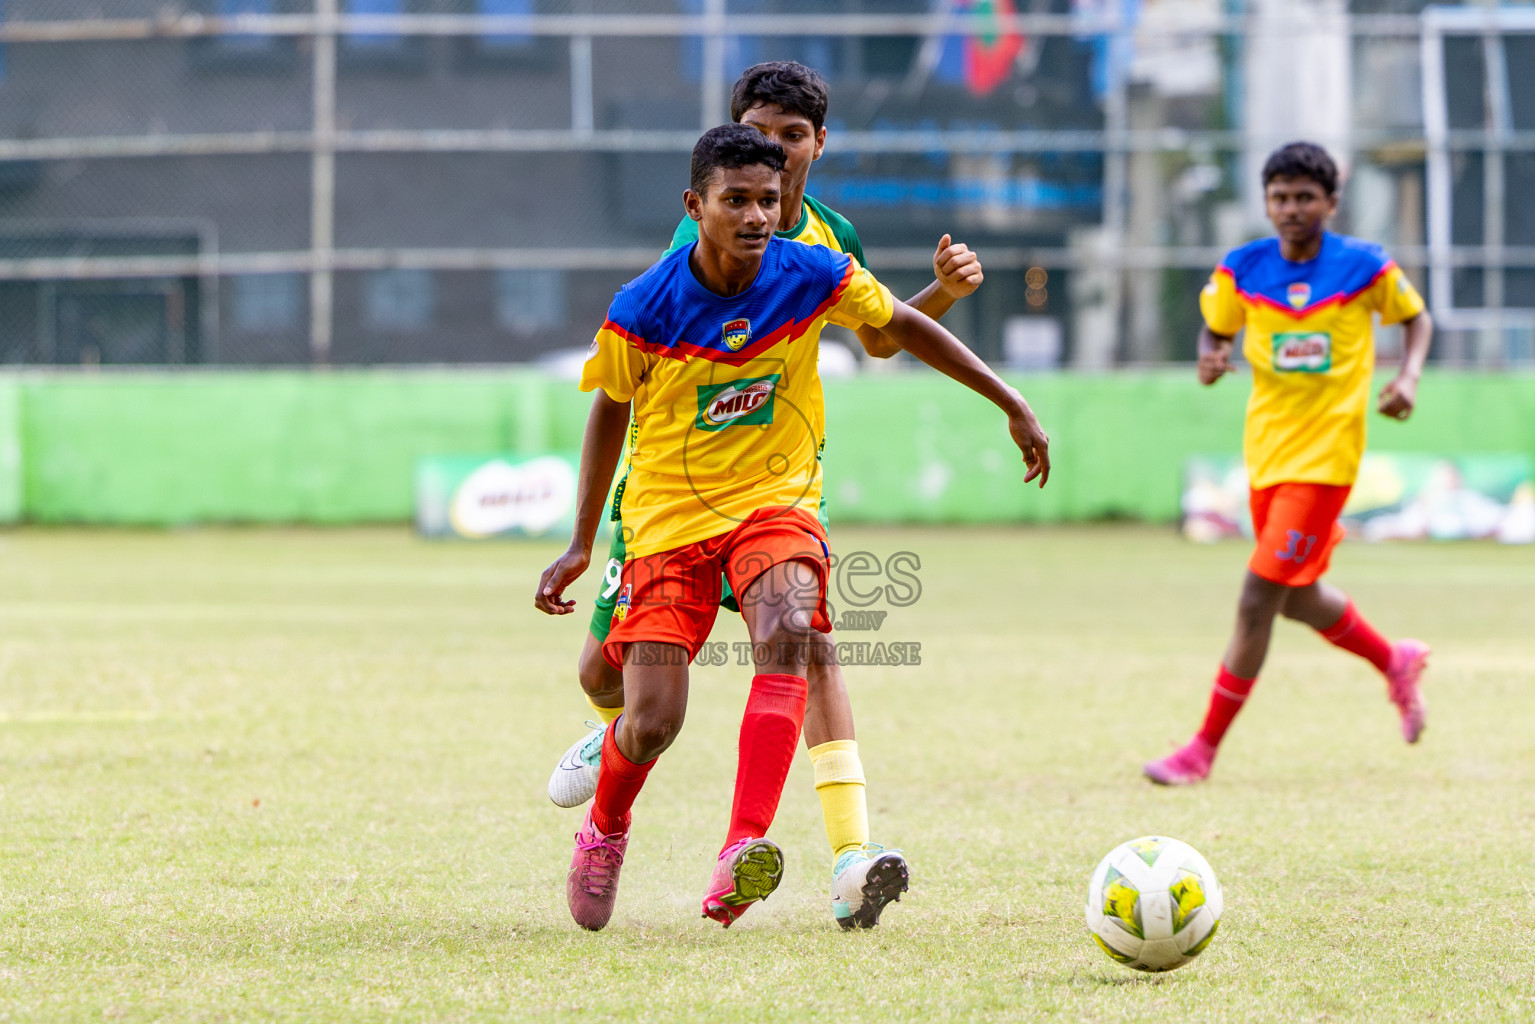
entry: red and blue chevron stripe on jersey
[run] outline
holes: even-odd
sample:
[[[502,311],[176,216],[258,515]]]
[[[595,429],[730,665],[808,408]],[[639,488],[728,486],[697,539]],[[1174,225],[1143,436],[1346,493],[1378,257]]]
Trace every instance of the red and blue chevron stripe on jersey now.
[[[1230,252],[1215,272],[1229,276],[1242,299],[1253,305],[1260,305],[1299,320],[1330,306],[1345,304],[1364,293],[1396,265],[1378,245],[1326,231],[1318,256],[1301,264],[1282,258],[1279,239],[1271,237],[1255,241]]]
[[[848,255],[820,246],[808,246],[773,237],[766,248],[758,275],[746,292],[727,298],[708,291],[693,275],[688,262],[692,246],[676,249],[617,293],[603,327],[642,351],[685,362],[692,357],[739,367],[781,343],[791,343],[806,333],[842,296],[853,276],[855,263]],[[741,319],[747,322],[745,341],[736,349],[729,342],[742,339]]]

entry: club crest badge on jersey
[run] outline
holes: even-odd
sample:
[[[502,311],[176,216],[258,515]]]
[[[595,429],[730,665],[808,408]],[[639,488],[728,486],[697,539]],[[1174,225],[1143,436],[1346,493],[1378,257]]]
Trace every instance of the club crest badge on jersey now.
[[[751,328],[750,321],[745,318],[738,318],[724,323],[722,329],[724,342],[731,351],[740,351],[751,339]]]
[[[1309,303],[1311,296],[1311,288],[1309,284],[1304,282],[1298,282],[1287,286],[1287,299],[1292,308],[1299,310],[1303,308]]]
[[[611,625],[615,626],[624,621],[630,609],[632,598],[632,584],[626,582],[616,600]]]

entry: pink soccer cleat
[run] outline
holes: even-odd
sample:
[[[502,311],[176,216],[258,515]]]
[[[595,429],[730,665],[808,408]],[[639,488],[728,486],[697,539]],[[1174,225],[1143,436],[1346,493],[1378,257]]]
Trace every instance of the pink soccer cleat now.
[[[710,890],[703,901],[703,915],[728,927],[755,901],[766,899],[781,882],[783,871],[783,852],[771,840],[746,837],[729,846],[720,854],[711,881]]]
[[[1193,784],[1208,778],[1217,749],[1197,734],[1183,747],[1169,756],[1145,764],[1142,771],[1153,783],[1172,786]]]
[[[575,848],[567,880],[567,902],[573,918],[577,924],[586,929],[596,931],[602,929],[610,920],[615,902],[619,876],[629,838],[627,831],[606,835],[597,830],[588,811],[582,829],[575,836]]]
[[[1416,639],[1406,639],[1394,644],[1390,666],[1386,674],[1389,687],[1389,698],[1397,708],[1401,717],[1402,734],[1407,744],[1417,743],[1426,725],[1425,703],[1421,694],[1420,681],[1431,651],[1427,645]]]

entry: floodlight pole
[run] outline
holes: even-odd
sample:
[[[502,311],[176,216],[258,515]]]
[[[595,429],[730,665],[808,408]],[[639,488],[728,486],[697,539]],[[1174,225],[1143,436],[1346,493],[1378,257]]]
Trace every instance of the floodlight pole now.
[[[587,140],[591,138],[595,128],[593,84],[593,38],[588,35],[570,37],[569,48],[572,135],[578,140]]]
[[[1434,20],[1432,8],[1423,14],[1423,29],[1420,36],[1420,64],[1422,71],[1422,102],[1426,149],[1427,234],[1430,272],[1429,282],[1430,304],[1436,316],[1446,322],[1454,305],[1451,218],[1452,169],[1448,137],[1448,119],[1444,62],[1443,34]],[[1449,358],[1458,362],[1458,339],[1451,332]]]
[[[594,40],[591,34],[574,32],[568,37],[569,83],[571,102],[571,134],[574,140],[590,141],[595,129],[593,52]],[[579,0],[572,7],[582,14],[590,13],[593,5],[590,0]]]
[[[1488,28],[1482,35],[1486,81],[1486,123],[1487,139],[1483,156],[1484,198],[1483,221],[1483,244],[1487,254],[1484,272],[1483,306],[1493,312],[1493,323],[1480,333],[1476,362],[1483,367],[1501,362],[1504,334],[1502,312],[1505,302],[1505,274],[1503,264],[1506,216],[1505,141],[1512,124],[1507,68],[1503,35]]]
[[[313,365],[328,366],[331,356],[334,313],[334,281],[332,265],[335,219],[336,87],[338,0],[316,0],[318,21],[313,43],[313,128],[311,216],[311,252],[313,264],[310,274],[310,348]]]
[[[725,44],[726,0],[705,0],[704,9],[707,31],[701,41],[702,62],[701,75],[701,132],[728,121],[727,88],[725,78]]]
[[[1123,257],[1128,216],[1127,203],[1129,155],[1127,151],[1129,69],[1127,65],[1129,30],[1125,0],[1113,0],[1112,9],[1114,26],[1107,58],[1109,79],[1105,105],[1105,137],[1103,203],[1102,213],[1110,262],[1105,301],[1111,319],[1112,347],[1101,355],[1110,367],[1114,361],[1122,333],[1125,283],[1125,265]]]

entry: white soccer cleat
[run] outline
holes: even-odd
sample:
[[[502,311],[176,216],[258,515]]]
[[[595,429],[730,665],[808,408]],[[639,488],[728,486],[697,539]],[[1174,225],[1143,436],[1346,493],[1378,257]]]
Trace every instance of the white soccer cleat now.
[[[845,853],[835,865],[831,897],[834,917],[843,929],[870,928],[876,926],[883,910],[889,903],[897,901],[909,887],[909,868],[900,851],[886,849],[874,844],[868,844],[862,850]]]
[[[590,801],[595,795],[600,768],[601,752],[606,726],[588,722],[592,728],[590,732],[567,749],[549,780],[548,794],[552,802],[561,807],[575,807]]]

